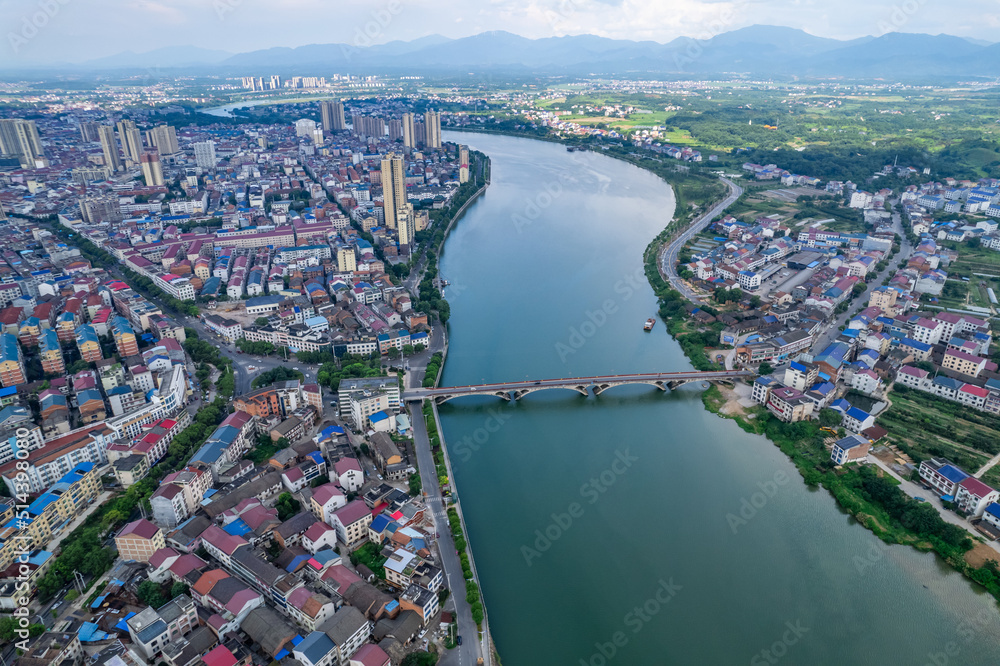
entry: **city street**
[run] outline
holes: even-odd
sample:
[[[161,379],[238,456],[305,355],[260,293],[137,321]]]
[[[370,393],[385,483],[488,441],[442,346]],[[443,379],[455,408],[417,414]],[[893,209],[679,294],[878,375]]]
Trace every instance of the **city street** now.
[[[730,180],[724,177],[719,179],[728,186],[730,191],[729,196],[706,213],[695,220],[689,227],[667,246],[661,256],[662,266],[662,271],[667,277],[672,287],[678,291],[691,302],[696,302],[700,301],[700,296],[686,285],[685,281],[680,278],[677,269],[677,264],[680,251],[687,242],[711,223],[719,215],[739,199],[743,192],[743,189]]]
[[[867,282],[865,292],[852,301],[852,307],[835,318],[817,337],[812,347],[813,350],[820,351],[824,349],[840,334],[840,330],[860,307],[867,304],[872,290],[881,286],[883,281],[894,274],[898,269],[898,264],[902,261],[909,258],[913,250],[912,246],[902,228],[900,216],[898,213],[893,213],[893,230],[900,238],[900,250],[888,263],[887,267],[873,279]]]
[[[473,621],[469,605],[465,600],[465,583],[459,556],[455,549],[437,477],[436,467],[430,445],[421,403],[414,403],[409,411],[419,471],[424,494],[424,502],[430,511],[438,535],[438,547],[451,595],[445,607],[455,606],[455,615],[459,635],[463,636],[463,645],[444,652],[439,663],[445,666],[473,666],[480,655],[477,638],[478,628]],[[442,350],[444,346],[443,325],[438,324],[432,333],[430,348],[419,355],[410,358],[410,371],[405,374],[404,389],[409,390],[421,387],[425,374],[426,364],[433,352]]]

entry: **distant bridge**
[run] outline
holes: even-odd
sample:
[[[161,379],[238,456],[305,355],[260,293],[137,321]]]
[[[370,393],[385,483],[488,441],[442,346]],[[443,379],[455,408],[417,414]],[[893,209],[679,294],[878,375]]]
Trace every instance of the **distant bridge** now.
[[[419,401],[432,398],[439,404],[458,397],[477,395],[495,396],[507,401],[517,400],[526,395],[537,391],[555,389],[570,389],[588,397],[592,389],[595,396],[612,387],[633,384],[646,384],[664,391],[671,390],[687,383],[700,381],[721,382],[732,382],[737,378],[753,376],[753,372],[746,370],[724,371],[656,373],[584,377],[571,378],[532,380],[452,387],[411,389],[403,394],[404,401]]]

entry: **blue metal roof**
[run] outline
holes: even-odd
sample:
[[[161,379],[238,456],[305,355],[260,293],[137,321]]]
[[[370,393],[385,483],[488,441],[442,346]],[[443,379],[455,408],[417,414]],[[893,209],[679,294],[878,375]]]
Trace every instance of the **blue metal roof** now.
[[[846,411],[846,415],[859,421],[863,421],[871,416],[871,415],[857,407],[852,407]]]
[[[379,514],[381,515],[376,516],[370,525],[370,529],[377,533],[381,533],[388,525],[392,521],[390,517],[384,514]]]
[[[986,507],[985,512],[990,514],[997,518],[1000,518],[1000,504],[993,502]]]
[[[235,536],[243,536],[252,530],[242,519],[237,519],[222,528],[228,534]]]
[[[969,475],[963,471],[952,465],[945,465],[937,470],[938,474],[944,477],[953,483],[957,483],[969,477]]]
[[[306,637],[295,647],[295,651],[303,654],[311,663],[316,664],[322,660],[329,654],[336,649],[336,645],[325,633],[318,631],[313,631]]]

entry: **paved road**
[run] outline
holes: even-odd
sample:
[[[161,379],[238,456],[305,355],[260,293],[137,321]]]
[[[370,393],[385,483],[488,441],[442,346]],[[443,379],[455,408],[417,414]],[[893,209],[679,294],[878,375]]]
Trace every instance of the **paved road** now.
[[[662,255],[662,271],[667,277],[672,287],[678,291],[692,302],[696,302],[700,299],[699,295],[689,288],[679,276],[677,269],[678,256],[682,247],[693,237],[702,230],[742,195],[743,189],[727,178],[720,178],[729,188],[730,192],[729,196],[706,213],[695,220],[684,232],[668,245]]]
[[[197,332],[200,338],[210,342],[217,346],[222,354],[232,360],[235,374],[235,395],[240,395],[251,391],[251,382],[255,375],[279,366],[294,365],[294,361],[288,362],[281,358],[267,357],[258,358],[244,354],[237,354],[234,346],[226,343],[216,334],[207,328],[200,319],[176,313],[168,306],[154,293],[146,298],[160,307],[162,311],[172,317],[184,326],[192,328]],[[120,279],[125,279],[117,265],[107,269],[109,273]],[[316,378],[314,369],[310,376],[306,376],[306,381],[312,381]],[[256,367],[255,371],[248,370],[251,365]],[[307,367],[299,366],[305,374]]]
[[[405,400],[420,400],[435,396],[460,394],[465,395],[487,394],[498,391],[512,391],[524,389],[532,390],[542,388],[573,388],[577,386],[590,386],[596,384],[666,382],[686,380],[697,380],[730,379],[752,375],[750,371],[740,370],[738,371],[726,371],[653,373],[532,380],[516,382],[493,383],[471,386],[436,388],[408,388],[403,395]]]
[[[882,461],[870,453],[867,458],[868,462],[875,464],[900,482],[900,489],[911,497],[920,497],[937,510],[944,521],[962,528],[968,531],[976,538],[983,536],[970,522],[944,507],[936,493],[918,484],[903,478]],[[996,541],[989,541],[988,545],[1000,553],[1000,545]]]
[[[888,262],[888,266],[872,280],[868,282],[865,292],[852,301],[852,306],[845,312],[837,316],[817,337],[812,348],[818,351],[825,349],[840,333],[840,327],[845,326],[852,313],[857,310],[859,305],[867,303],[872,290],[881,286],[882,282],[897,271],[899,262],[910,257],[913,249],[902,228],[900,215],[896,212],[893,216],[893,231],[901,238],[900,251]]]
[[[444,653],[439,663],[444,666],[473,666],[481,655],[478,638],[478,629],[472,618],[471,609],[465,599],[465,581],[459,556],[456,552],[439,486],[435,465],[421,405],[417,404],[410,411],[411,422],[419,471],[423,489],[426,494],[424,501],[431,513],[435,528],[439,536],[437,543],[449,589],[456,608],[455,614],[459,633],[463,638],[463,644]],[[405,378],[406,388],[419,387],[424,377],[424,367],[411,366],[412,370]]]

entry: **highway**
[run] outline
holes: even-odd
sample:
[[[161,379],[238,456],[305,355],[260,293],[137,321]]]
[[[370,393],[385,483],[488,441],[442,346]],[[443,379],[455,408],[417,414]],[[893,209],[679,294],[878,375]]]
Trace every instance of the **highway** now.
[[[404,400],[410,401],[441,396],[472,395],[479,393],[489,394],[497,391],[536,390],[542,388],[573,388],[577,386],[590,386],[608,383],[615,384],[669,382],[676,381],[733,379],[753,375],[748,371],[728,371],[651,373],[531,380],[452,387],[407,389],[404,393]]]
[[[743,194],[743,189],[727,178],[720,177],[720,180],[726,184],[730,190],[729,196],[706,213],[698,218],[682,233],[668,245],[662,254],[662,271],[666,276],[672,287],[685,296],[689,301],[696,302],[700,299],[699,295],[689,288],[679,276],[677,269],[680,251],[687,242],[703,229],[737,200]]]

